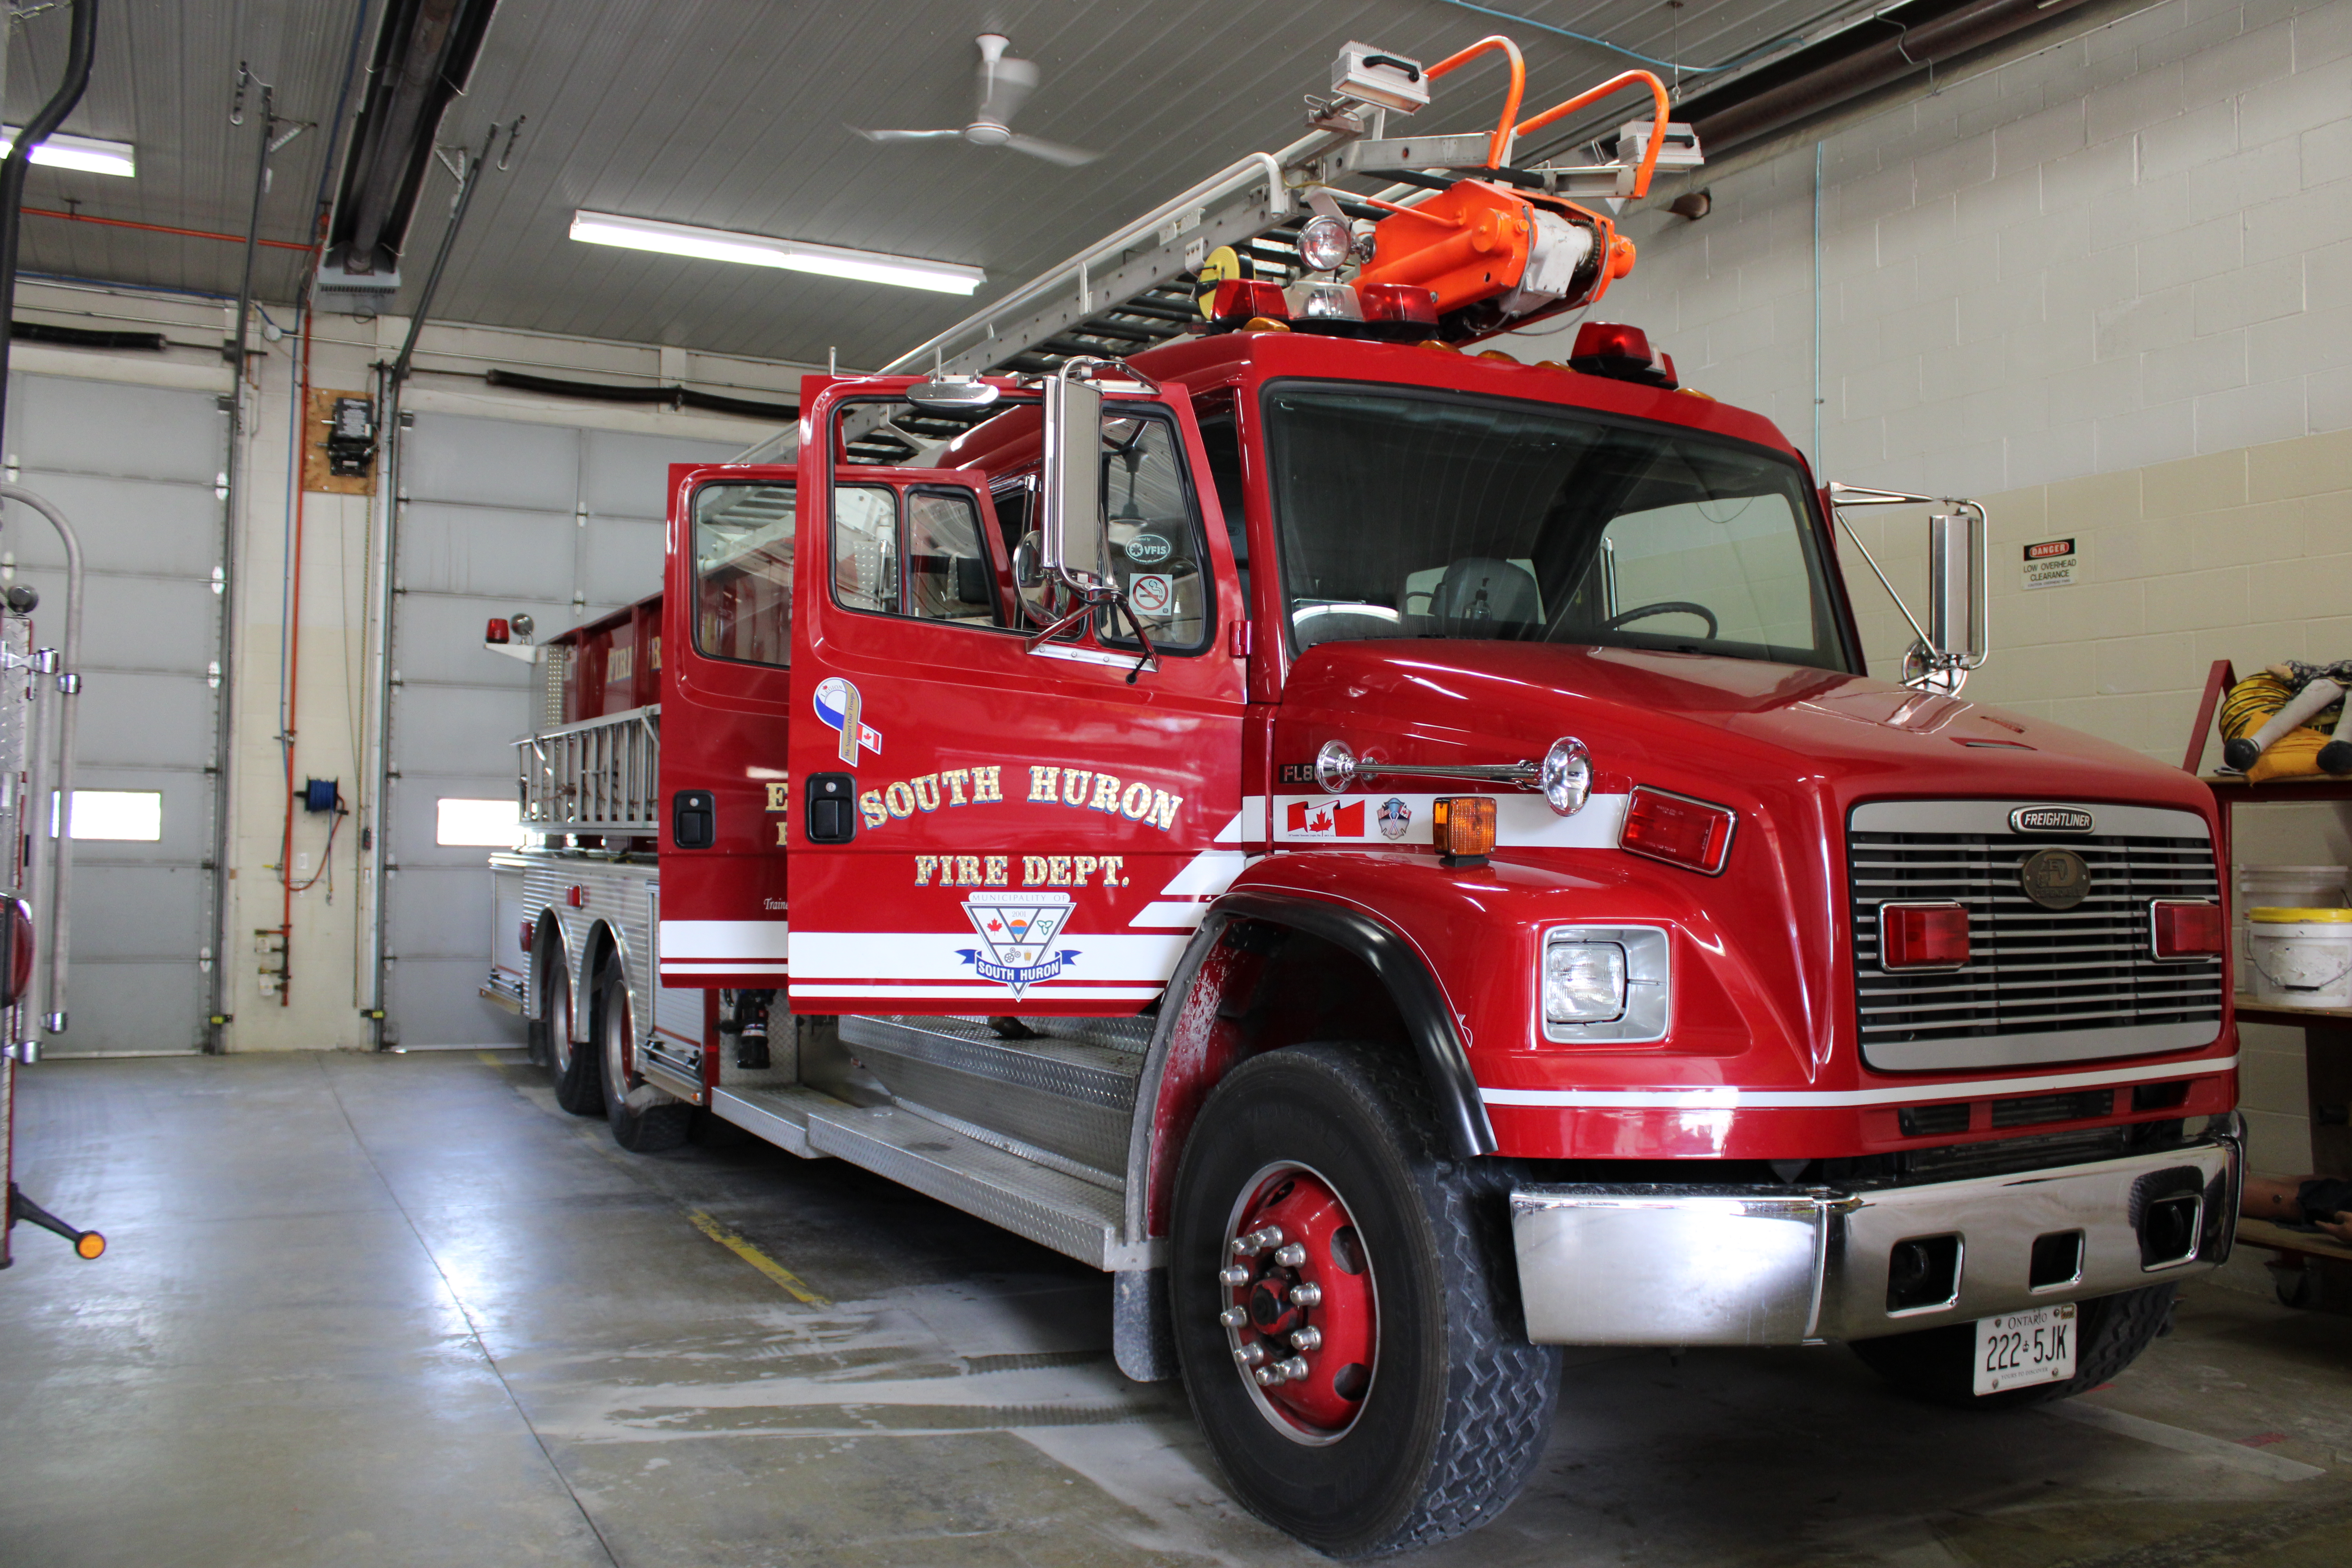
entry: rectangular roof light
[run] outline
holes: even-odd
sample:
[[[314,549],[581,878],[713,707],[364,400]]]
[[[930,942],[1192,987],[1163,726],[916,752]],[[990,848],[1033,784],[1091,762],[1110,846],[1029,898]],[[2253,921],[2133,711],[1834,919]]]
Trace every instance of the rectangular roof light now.
[[[29,160],[32,163],[126,177],[136,177],[135,153],[133,144],[54,132],[30,152]],[[16,126],[0,126],[0,157],[6,156],[20,131]]]
[[[784,239],[582,210],[576,213],[569,234],[575,240],[693,258],[777,268],[813,274],[969,296],[986,279],[982,268],[798,240]]]

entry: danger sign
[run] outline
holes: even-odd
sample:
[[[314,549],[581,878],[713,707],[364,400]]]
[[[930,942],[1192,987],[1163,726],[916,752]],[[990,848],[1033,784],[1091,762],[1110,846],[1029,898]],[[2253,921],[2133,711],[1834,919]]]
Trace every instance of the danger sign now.
[[[2023,546],[2022,587],[2030,589],[2072,584],[2077,556],[2074,538],[2070,537],[2036,542]]]

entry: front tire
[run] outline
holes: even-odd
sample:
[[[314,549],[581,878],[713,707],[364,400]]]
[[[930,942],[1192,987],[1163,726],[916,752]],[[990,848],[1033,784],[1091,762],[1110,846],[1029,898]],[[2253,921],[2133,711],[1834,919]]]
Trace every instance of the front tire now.
[[[2082,1301],[2079,1310],[2076,1373],[2073,1378],[1983,1395],[1972,1393],[1976,1328],[1973,1321],[1850,1343],[1855,1354],[1896,1390],[1915,1397],[1958,1407],[1996,1409],[2050,1403],[2095,1388],[2120,1374],[2169,1323],[2177,1286],[2168,1283]]]
[[[674,1100],[644,1080],[635,1071],[635,1035],[633,1008],[625,970],[618,952],[608,948],[599,968],[594,1022],[601,1061],[604,1107],[616,1143],[632,1152],[656,1152],[684,1144],[690,1131],[695,1106]]]
[[[1491,1163],[1456,1163],[1441,1153],[1423,1085],[1409,1065],[1361,1046],[1308,1045],[1274,1051],[1237,1068],[1207,1100],[1186,1143],[1176,1182],[1169,1287],[1181,1368],[1195,1414],[1228,1489],[1258,1516],[1334,1557],[1365,1556],[1441,1542],[1485,1524],[1516,1497],[1548,1438],[1559,1385],[1559,1351],[1525,1341],[1502,1188]]]

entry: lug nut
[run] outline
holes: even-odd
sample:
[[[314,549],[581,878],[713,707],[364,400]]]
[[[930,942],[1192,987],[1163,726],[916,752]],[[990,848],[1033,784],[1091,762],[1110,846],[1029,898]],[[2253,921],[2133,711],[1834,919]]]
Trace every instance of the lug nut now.
[[[1247,1325],[1249,1319],[1245,1310],[1238,1306],[1226,1308],[1218,1314],[1218,1321],[1224,1326],[1231,1329],[1238,1329]]]
[[[1303,1265],[1306,1259],[1306,1250],[1302,1245],[1295,1242],[1281,1247],[1275,1254],[1275,1261],[1282,1267],[1295,1268]]]
[[[1288,1338],[1294,1348],[1302,1352],[1310,1352],[1318,1349],[1322,1342],[1322,1336],[1319,1329],[1313,1326],[1307,1326],[1292,1332]]]
[[[1253,1374],[1255,1383],[1262,1387],[1270,1387],[1286,1381],[1283,1375],[1276,1368],[1261,1367],[1256,1369]]]
[[[1273,1370],[1280,1373],[1284,1380],[1302,1380],[1309,1375],[1309,1368],[1304,1359],[1297,1356],[1292,1356],[1275,1364]]]
[[[1297,1285],[1290,1290],[1288,1299],[1295,1305],[1310,1308],[1319,1305],[1322,1300],[1322,1292],[1319,1285],[1310,1282]]]
[[[1234,1353],[1237,1363],[1245,1367],[1255,1367],[1266,1361],[1268,1353],[1263,1344],[1255,1341],[1238,1348]]]
[[[1237,1257],[1245,1257],[1251,1255],[1260,1249],[1253,1245],[1253,1237],[1246,1235],[1235,1238],[1231,1244],[1231,1252]]]
[[[1231,1288],[1242,1287],[1249,1284],[1252,1279],[1252,1273],[1247,1268],[1236,1265],[1228,1267],[1220,1270],[1217,1277],[1220,1286]]]

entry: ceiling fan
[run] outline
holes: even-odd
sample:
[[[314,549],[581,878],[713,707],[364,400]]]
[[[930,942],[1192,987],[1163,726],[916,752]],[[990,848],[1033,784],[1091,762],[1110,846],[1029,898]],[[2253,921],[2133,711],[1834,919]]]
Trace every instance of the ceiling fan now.
[[[1009,122],[1040,79],[1035,62],[1006,57],[1007,37],[988,32],[976,38],[980,53],[974,121],[961,129],[908,130],[869,130],[850,126],[857,134],[876,142],[904,142],[961,139],[977,147],[1007,147],[1065,166],[1078,166],[1096,160],[1099,153],[1013,132]]]

